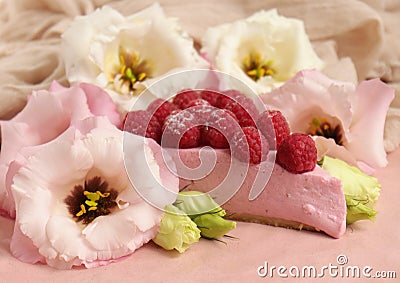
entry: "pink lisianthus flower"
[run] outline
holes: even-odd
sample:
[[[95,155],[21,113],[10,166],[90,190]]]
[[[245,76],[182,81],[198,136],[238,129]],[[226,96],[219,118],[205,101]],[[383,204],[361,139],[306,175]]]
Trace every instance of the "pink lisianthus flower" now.
[[[386,115],[390,104],[394,97],[394,90],[378,79],[361,82],[358,86],[351,83],[336,81],[329,78],[316,70],[306,70],[301,72],[281,86],[261,96],[264,103],[281,111],[287,119],[293,132],[305,132],[315,137],[319,158],[325,155],[341,159],[350,164],[358,166],[367,173],[372,173],[376,168],[387,166],[387,161],[383,138]]]
[[[159,199],[158,203],[164,206],[172,204],[178,191],[178,178],[171,174],[165,180],[159,176],[165,176],[164,164],[156,161],[161,149],[153,140],[120,131],[103,117],[90,117],[78,123],[77,127],[72,126],[61,135],[50,142],[37,147],[35,151],[19,169],[13,178],[12,191],[14,197],[16,210],[16,220],[10,246],[12,254],[21,261],[29,263],[44,263],[59,269],[69,269],[75,266],[96,267],[123,259],[156,236],[164,212],[144,200],[133,186],[130,178],[136,178],[135,186],[148,186]],[[143,159],[144,154],[149,161],[148,166],[141,166],[128,176],[123,159]],[[142,149],[130,157],[124,153],[124,140],[126,136],[131,146]],[[147,171],[152,171],[152,178],[142,178]]]
[[[12,119],[8,121],[0,121],[2,138],[0,158],[0,214],[14,218],[15,214],[14,202],[11,193],[11,187],[13,176],[18,169],[18,165],[14,161],[21,155],[20,151],[27,147],[32,147],[44,144],[56,138],[72,125],[76,125],[80,121],[86,118],[96,116],[105,116],[116,126],[120,125],[121,119],[112,100],[105,91],[98,87],[90,84],[83,83],[75,85],[69,88],[65,88],[54,82],[48,91],[42,90],[32,93],[29,97],[26,107],[17,115]]]

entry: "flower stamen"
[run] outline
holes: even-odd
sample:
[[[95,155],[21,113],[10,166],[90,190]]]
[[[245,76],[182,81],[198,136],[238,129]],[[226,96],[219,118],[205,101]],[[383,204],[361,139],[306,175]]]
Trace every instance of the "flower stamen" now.
[[[313,135],[322,136],[326,138],[330,138],[334,139],[335,143],[338,145],[343,145],[343,138],[342,129],[340,125],[339,124],[335,126],[331,123],[325,120],[321,121],[315,118],[314,118],[310,124],[308,134]]]
[[[84,186],[80,185],[75,186],[70,196],[65,199],[68,209],[71,214],[78,222],[82,221],[83,224],[90,224],[96,217],[110,214],[112,210],[117,204],[115,200],[118,194],[116,190],[112,189],[108,189],[108,182],[102,182],[100,177],[95,177],[85,182]]]
[[[82,203],[80,206],[81,210],[77,213],[76,214],[77,217],[81,216],[86,213],[86,209],[84,205]]]
[[[268,61],[262,60],[261,56],[258,52],[257,54],[251,53],[250,55],[245,57],[243,60],[243,67],[242,67],[244,71],[249,77],[255,81],[257,81],[262,78],[266,76],[272,76],[276,74],[276,71],[270,66],[274,63],[270,60]]]
[[[117,90],[121,90],[126,89],[132,95],[136,89],[135,87],[135,83],[143,81],[151,77],[150,74],[151,72],[149,64],[146,60],[142,60],[139,55],[135,52],[127,52],[121,48],[119,54],[119,66],[116,68],[119,69],[110,79],[110,83],[114,84],[118,82],[116,86]]]

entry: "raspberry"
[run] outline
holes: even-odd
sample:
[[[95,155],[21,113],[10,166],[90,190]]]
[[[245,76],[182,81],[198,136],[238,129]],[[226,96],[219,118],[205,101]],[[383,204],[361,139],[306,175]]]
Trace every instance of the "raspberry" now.
[[[197,105],[199,106],[194,106],[186,109],[185,111],[187,111],[195,116],[194,118],[197,124],[202,125],[206,125],[207,122],[212,112],[215,111],[216,108],[212,106],[208,105]]]
[[[209,116],[207,122],[207,126],[203,128],[202,134],[203,138],[203,142],[210,145],[214,148],[229,148],[228,138],[229,140],[233,137],[234,133],[240,130],[237,119],[234,114],[230,111],[225,109],[215,109]]]
[[[212,90],[204,90],[200,91],[200,97],[205,100],[209,102],[209,104],[213,106],[218,107],[218,100],[221,95],[219,92]]]
[[[138,135],[143,136],[154,139],[156,142],[160,143],[161,137],[161,126],[157,118],[153,116],[151,112],[144,110],[138,110],[136,111],[132,111],[127,113],[124,120],[124,131],[126,131]]]
[[[245,96],[238,96],[237,98],[236,96],[236,101],[230,102],[225,106],[225,109],[232,111],[238,119],[240,126],[245,127],[249,126],[256,127],[256,123],[258,116],[258,111],[252,99],[249,98]]]
[[[279,110],[267,110],[262,113],[257,121],[257,127],[267,139],[268,142],[272,149],[278,148],[281,143],[283,139],[290,135],[290,128],[288,122]]]
[[[314,140],[309,136],[305,134],[301,133],[293,133],[285,138],[278,147],[276,159],[277,163],[283,167],[283,168],[292,173],[302,173],[306,172],[311,171],[315,168],[317,160],[317,151]]]
[[[191,148],[199,146],[201,137],[200,131],[200,127],[196,125],[195,115],[189,111],[184,110],[179,112],[176,114],[168,116],[165,120],[165,122],[162,128],[162,137],[161,144],[163,147],[178,148]]]
[[[175,95],[175,96],[173,99],[173,103],[178,107],[181,109],[186,109],[191,101],[200,98],[200,97],[199,93],[195,90],[187,89],[188,90],[184,90]]]
[[[225,108],[228,103],[234,102],[240,97],[245,97],[245,95],[240,92],[236,90],[226,90],[228,91],[223,91],[217,99],[216,106],[216,107],[221,108]]]
[[[178,107],[174,104],[166,100],[159,98],[155,100],[147,107],[148,111],[152,113],[157,118],[161,125],[163,125],[166,117],[171,114],[171,112],[178,109]]]
[[[206,100],[199,98],[194,100],[193,100],[186,105],[187,107],[185,108],[188,108],[196,106],[206,105],[210,105],[210,103]]]
[[[232,139],[233,148],[232,153],[234,157],[240,161],[245,162],[249,162],[252,164],[258,164],[262,161],[266,160],[269,151],[269,147],[268,143],[266,139],[259,130],[253,127],[243,127],[242,131],[236,132]]]

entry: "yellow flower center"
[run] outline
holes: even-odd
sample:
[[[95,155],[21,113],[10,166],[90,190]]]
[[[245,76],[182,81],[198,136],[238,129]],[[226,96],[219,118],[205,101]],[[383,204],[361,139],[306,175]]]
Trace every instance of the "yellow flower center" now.
[[[81,210],[77,213],[74,215],[78,217],[83,215],[84,214],[88,212],[86,211],[92,211],[97,210],[98,203],[97,201],[101,198],[105,198],[110,196],[110,193],[104,193],[104,194],[99,191],[96,191],[95,193],[87,191],[82,192],[87,199],[84,204],[81,204],[80,206]],[[86,205],[88,208],[88,210],[86,210]]]
[[[343,132],[341,127],[339,123],[335,125],[331,123],[324,119],[318,120],[320,119],[314,118],[311,122],[309,126],[308,134],[313,135],[322,136],[326,138],[330,138],[334,139],[335,143],[339,145],[343,145]]]
[[[84,186],[80,185],[75,186],[70,195],[64,200],[70,213],[78,222],[82,221],[83,224],[90,224],[96,217],[110,214],[113,208],[117,205],[115,201],[118,194],[114,189],[108,189],[108,182],[102,182],[100,177],[95,177],[85,182]]]
[[[141,59],[138,53],[134,52],[127,52],[121,48],[119,54],[119,66],[117,67],[117,71],[110,79],[110,83],[115,83],[115,79],[119,80],[120,89],[125,88],[129,91],[130,94],[133,94],[136,89],[135,87],[135,83],[143,81],[151,77],[151,73],[150,64],[145,60]]]
[[[273,63],[271,59],[267,61],[262,59],[261,55],[258,53],[250,53],[250,55],[245,57],[242,62],[242,66],[243,70],[249,77],[255,81],[257,81],[262,78],[266,76],[272,76],[276,74],[276,71],[271,67]]]

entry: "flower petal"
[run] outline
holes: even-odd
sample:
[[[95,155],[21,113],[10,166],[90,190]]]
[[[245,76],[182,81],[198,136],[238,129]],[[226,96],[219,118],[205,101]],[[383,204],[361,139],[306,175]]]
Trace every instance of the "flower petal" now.
[[[130,254],[156,235],[164,211],[153,207],[140,198],[134,203],[127,202],[126,206],[115,207],[107,213],[97,217],[88,224],[77,222],[71,213],[65,200],[77,184],[82,184],[89,178],[100,176],[118,192],[126,190],[136,193],[129,182],[128,176],[124,173],[123,146],[123,133],[114,126],[104,117],[90,117],[76,122],[83,129],[83,133],[72,127],[52,141],[42,145],[25,147],[18,152],[18,157],[10,168],[9,172],[18,171],[13,178],[12,190],[16,205],[16,231],[12,249],[15,255],[30,262],[45,261],[48,265],[58,268],[71,268],[76,265],[83,265],[90,267],[107,264]],[[15,245],[21,237],[25,237],[21,248]],[[154,162],[152,170],[158,171],[158,165]],[[136,167],[139,177],[143,166]],[[148,183],[151,187],[155,183],[153,179]],[[176,181],[174,191],[178,192],[178,185]],[[146,145],[142,138],[139,144]],[[100,127],[89,130],[93,126]],[[171,199],[169,204],[176,200]],[[146,150],[151,151],[149,146]]]
[[[355,166],[357,165],[357,161],[354,157],[345,147],[337,145],[333,139],[328,139],[324,137],[320,136],[313,136],[317,149],[317,155],[318,153],[317,159],[320,160],[326,155],[331,156],[333,156],[339,159],[344,161],[349,164]]]
[[[25,108],[16,116],[12,120],[6,121],[2,121],[2,152],[1,157],[2,161],[11,160],[19,149],[24,146],[41,144],[49,141],[55,138],[62,132],[68,128],[70,115],[67,114],[68,110],[65,110],[59,98],[52,94],[46,91],[39,91],[32,94]],[[42,130],[46,128],[46,132]]]
[[[80,100],[80,104],[83,105],[87,104],[87,107],[94,116],[107,116],[111,123],[118,127],[120,126],[121,122],[121,118],[117,110],[115,105],[112,100],[107,93],[102,89],[95,85],[87,83],[82,83],[78,84],[76,88],[67,88],[60,85],[57,81],[53,81],[49,89],[50,92],[71,92],[63,99],[70,102],[72,98],[72,92],[79,92],[81,89],[85,95],[86,99],[86,103],[82,103]],[[79,109],[83,107],[78,107],[72,109]],[[87,116],[88,113],[86,112],[83,117]],[[75,93],[74,96],[78,96]]]
[[[53,213],[67,214],[66,207],[62,204],[63,200],[73,186],[78,180],[81,181],[92,162],[87,150],[71,145],[67,140],[47,144],[33,156],[29,160],[27,164],[21,168],[14,178],[14,182],[12,186],[12,190],[16,205],[17,216],[16,220],[16,224],[24,235],[30,238],[35,246],[40,250],[47,242],[45,231],[48,220]],[[53,249],[47,249],[49,253],[54,254]]]
[[[154,68],[154,77],[157,77],[173,69],[181,67],[185,67],[189,69],[196,68],[207,68],[209,65],[196,51],[193,46],[193,40],[182,30],[177,21],[166,17],[163,10],[159,4],[155,3],[147,8],[126,18],[129,24],[129,28],[138,23],[146,23],[147,27],[142,32],[143,36],[137,41],[135,33],[129,31],[128,27],[123,29],[127,36],[122,39],[127,40],[126,44],[122,42],[124,46],[129,46],[139,52],[145,58],[149,58],[156,68]]]
[[[170,172],[166,166],[169,160],[164,160],[161,148],[154,140],[145,138],[125,132],[124,135],[124,143],[125,167],[130,180],[137,193],[138,193],[148,202],[160,209],[163,209],[166,205],[171,204],[175,201],[178,191],[178,178],[174,174]],[[133,193],[133,198],[136,199],[136,193]]]
[[[339,122],[344,131],[345,139],[348,140],[349,130],[352,120],[352,105],[349,97],[353,93],[355,89],[354,85],[350,83],[334,81],[317,71],[311,70],[299,72],[295,77],[288,81],[282,86],[266,94],[260,96],[266,105],[280,110],[288,121],[293,132],[306,132],[313,118],[332,118]]]
[[[51,246],[56,250],[59,255],[59,259],[68,262],[78,259],[82,261],[83,259],[88,261],[97,259],[97,253],[90,248],[82,235],[82,230],[74,220],[67,216],[53,215],[49,219],[46,225],[46,235]],[[64,232],[60,233],[61,229]]]
[[[278,14],[276,8],[268,11],[260,11],[244,20],[240,20],[230,24],[226,24],[208,29],[202,41],[203,45],[202,52],[206,54],[215,63],[215,67],[220,70],[226,72],[239,78],[258,93],[264,93],[270,91],[272,87],[276,87],[296,74],[300,70],[312,68],[321,69],[323,64],[314,51],[308,38],[304,28],[303,22],[297,19],[283,17]],[[260,55],[263,61],[271,62],[275,73],[271,76],[266,76],[255,81],[248,76],[243,70],[243,61],[251,54],[256,55]]]
[[[88,55],[90,51],[91,42],[94,35],[102,33],[110,38],[110,42],[114,32],[115,26],[124,22],[124,17],[116,11],[106,5],[92,13],[89,20],[87,16],[77,16],[70,26],[62,35],[62,48],[66,69],[67,76],[70,82],[76,82],[80,81],[89,82],[93,80],[97,76],[99,72],[98,68],[94,62],[88,59]],[[105,28],[106,32],[102,32]]]
[[[87,99],[87,103],[89,108],[93,115],[98,116],[107,116],[111,123],[118,127],[120,126],[121,122],[121,118],[117,110],[115,105],[109,95],[102,89],[94,85],[86,83],[80,83],[78,87],[82,88],[85,93]]]
[[[81,231],[88,242],[92,245],[94,249],[102,251],[107,251],[111,254],[113,250],[117,250],[129,246],[132,251],[141,246],[145,242],[135,242],[134,238],[140,237],[141,231],[151,230],[156,236],[157,229],[154,229],[158,224],[162,216],[162,212],[155,211],[159,213],[154,214],[155,210],[151,208],[148,204],[141,203],[119,211],[106,216],[102,216],[97,218],[85,228]],[[147,207],[144,214],[136,214],[142,212],[142,208]],[[149,209],[154,211],[149,214]],[[130,245],[134,242],[134,247]]]
[[[198,54],[193,46],[193,40],[185,33],[181,29],[176,21],[166,17],[160,5],[156,3],[135,14],[125,17],[109,7],[104,7],[86,16],[75,19],[70,27],[62,36],[62,47],[64,54],[67,75],[69,82],[91,82],[105,88],[117,105],[119,111],[123,113],[130,111],[132,105],[143,88],[157,81],[160,76],[179,68],[205,68],[210,65]],[[138,56],[139,62],[144,62],[146,66],[146,78],[141,84],[121,79],[123,66],[120,55],[121,50]],[[79,38],[75,35],[79,34]]]
[[[390,104],[394,97],[394,89],[381,82],[378,78],[360,83],[356,90],[355,95],[356,102],[354,115],[352,124],[350,129],[351,133],[351,138],[346,146],[354,155],[357,159],[362,161],[373,167],[385,167],[387,164],[386,153],[384,149],[383,138],[386,115]]]
[[[123,137],[123,133],[115,128],[111,128],[107,129],[102,127],[93,129],[87,137],[83,141],[83,142],[93,159],[93,169],[92,175],[101,176],[106,179],[110,186],[118,191],[122,191],[130,185],[128,177],[125,172],[124,167],[122,141]],[[91,175],[86,177],[90,179]],[[110,164],[114,164],[111,168]]]
[[[398,108],[390,107],[388,111],[385,124],[384,137],[385,151],[390,152],[395,151],[400,145],[400,108]]]
[[[34,264],[34,263],[45,262],[45,258],[40,254],[37,247],[33,243],[31,239],[23,234],[20,229],[18,225],[15,225],[13,234],[11,240],[10,246],[10,250],[14,257],[18,259],[23,262]]]

